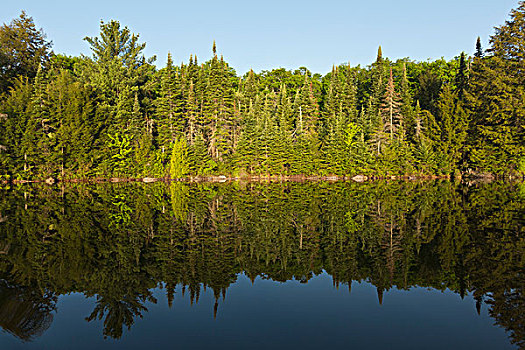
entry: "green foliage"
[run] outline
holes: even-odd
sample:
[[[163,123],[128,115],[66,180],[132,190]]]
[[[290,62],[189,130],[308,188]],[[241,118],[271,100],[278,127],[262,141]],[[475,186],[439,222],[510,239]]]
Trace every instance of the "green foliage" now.
[[[518,8],[511,12],[510,20],[504,25],[496,29],[496,33],[491,38],[492,47],[488,50],[489,54],[483,57],[476,57],[473,63],[470,86],[469,105],[472,116],[472,122],[470,126],[471,136],[470,142],[471,146],[470,163],[480,171],[501,174],[515,172],[519,167],[519,162],[525,153],[525,138],[524,125],[522,121],[525,115],[525,92],[524,88],[525,78],[524,70],[525,64],[525,57],[522,49],[525,42],[523,35],[523,29],[525,22],[525,5],[522,1]]]
[[[16,79],[22,76],[27,77],[31,79],[35,77],[39,68],[48,65],[52,55],[51,46],[51,42],[46,41],[46,36],[42,30],[37,29],[32,18],[22,11],[19,17],[15,19],[9,24],[3,24],[0,28],[0,94],[7,91],[14,84]]]
[[[505,25],[497,28],[485,56],[478,40],[476,56],[472,60],[463,53],[454,59],[417,62],[405,58],[392,62],[379,47],[376,61],[366,67],[341,64],[324,76],[314,74],[304,67],[295,70],[277,69],[257,73],[251,70],[240,78],[212,45],[212,58],[200,65],[193,55],[187,64],[174,65],[169,53],[166,67],[158,70],[152,64],[155,58],[144,57],[145,43],[139,43],[139,37],[117,21],[101,22],[99,36],[85,38],[91,48],[92,56],[71,57],[51,54],[43,33],[35,29],[31,18],[24,14],[0,29],[0,64],[20,63],[19,70],[2,70],[7,75],[0,83],[5,92],[0,99],[0,173],[23,179],[54,177],[63,178],[102,176],[167,176],[171,171],[172,145],[185,140],[188,150],[175,156],[185,158],[185,165],[175,171],[177,176],[218,174],[263,175],[393,175],[441,175],[468,171],[501,174],[520,172],[520,159],[525,157],[524,105],[525,88],[523,41],[524,6],[521,2]]]
[[[58,296],[79,292],[88,297],[96,296],[95,306],[85,321],[99,322],[104,336],[119,338],[147,311],[146,307],[160,291],[165,291],[168,305],[172,303],[174,287],[182,288],[192,303],[197,301],[204,288],[219,296],[232,296],[228,291],[240,275],[282,282],[292,280],[305,282],[324,271],[332,277],[336,286],[364,282],[372,284],[381,293],[420,287],[472,296],[480,308],[488,308],[488,314],[496,324],[507,329],[510,340],[518,345],[523,344],[523,275],[525,264],[522,214],[525,210],[524,186],[502,182],[469,186],[452,182],[379,182],[297,183],[191,184],[180,182],[145,184],[136,183],[94,186],[74,184],[57,191],[37,186],[2,191],[0,198],[0,293],[0,324],[13,317],[12,305],[23,305],[25,310],[41,310],[17,315],[25,326],[17,328],[18,336],[36,334],[46,316],[55,311]],[[23,302],[28,295],[32,295],[31,303]]]
[[[115,133],[114,135],[108,135],[109,139],[106,145],[111,155],[111,158],[106,160],[106,162],[110,168],[112,172],[117,175],[125,175],[129,165],[128,161],[130,153],[132,152],[130,140],[130,136],[126,134]]]
[[[189,173],[188,152],[187,145],[185,140],[179,138],[174,141],[172,145],[172,149],[170,161],[170,166],[169,173],[171,179],[177,179],[185,177]]]

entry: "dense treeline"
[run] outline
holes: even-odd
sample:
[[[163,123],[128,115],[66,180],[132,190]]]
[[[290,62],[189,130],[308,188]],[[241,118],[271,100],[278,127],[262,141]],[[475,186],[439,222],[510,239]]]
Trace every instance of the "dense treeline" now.
[[[407,58],[394,61],[385,58],[379,48],[376,62],[366,67],[341,64],[324,76],[312,73],[303,67],[291,72],[282,68],[258,73],[251,71],[240,78],[217,51],[214,43],[212,58],[202,64],[194,56],[178,67],[168,54],[166,67],[157,70],[153,64],[155,57],[145,58],[139,37],[116,21],[101,23],[99,37],[85,37],[92,50],[92,56],[70,57],[54,54],[44,34],[25,13],[0,29],[0,174],[23,179],[54,177],[61,178],[106,176],[125,177],[183,177],[189,175],[224,174],[242,175],[353,174],[387,175],[416,174],[448,175],[468,172],[506,174],[525,171],[525,92],[524,45],[525,3],[521,1],[506,23],[491,36],[489,49],[484,51],[478,39],[473,59],[463,53],[452,61],[414,62]]]
[[[406,290],[416,286],[455,291],[460,295],[473,294],[479,308],[487,306],[496,323],[508,330],[513,342],[524,345],[524,292],[525,246],[524,225],[525,201],[523,184],[495,183],[470,188],[454,182],[420,183],[375,183],[363,185],[352,183],[210,184],[202,185],[177,183],[144,185],[134,184],[60,188],[23,187],[23,191],[5,191],[0,201],[0,326],[24,338],[30,338],[50,325],[50,314],[59,295],[77,292],[96,297],[96,307],[88,320],[104,318],[105,336],[121,337],[123,326],[132,326],[135,317],[143,314],[155,288],[164,288],[169,306],[173,302],[175,286],[181,286],[195,303],[203,287],[213,291],[217,300],[215,310],[241,272],[249,277],[285,281],[293,279],[305,282],[323,270],[332,276],[335,284],[351,288],[352,281],[368,281],[378,288],[379,303],[387,291],[393,288]]]

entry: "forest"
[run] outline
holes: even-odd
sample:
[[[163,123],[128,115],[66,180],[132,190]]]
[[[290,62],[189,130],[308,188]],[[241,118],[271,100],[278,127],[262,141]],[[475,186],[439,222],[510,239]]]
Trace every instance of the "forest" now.
[[[235,298],[227,291],[243,274],[252,280],[297,281],[304,283],[323,272],[331,275],[335,287],[351,291],[353,283],[368,282],[377,288],[377,303],[388,304],[390,291],[429,288],[441,291],[449,290],[472,302],[472,313],[487,310],[494,323],[508,331],[509,340],[518,346],[525,346],[525,276],[525,185],[503,181],[468,186],[464,183],[442,180],[414,182],[323,182],[307,183],[287,182],[266,184],[258,182],[207,183],[159,182],[152,184],[134,183],[50,186],[40,185],[20,185],[20,190],[6,191],[0,198],[0,327],[22,339],[31,340],[50,326],[59,295],[81,293],[95,300],[93,310],[84,315],[89,322],[103,322],[104,336],[118,338],[147,312],[148,305],[162,301],[171,307],[174,300],[197,303],[204,289],[215,295],[215,306],[210,305],[209,318],[228,305],[223,298]],[[152,293],[158,287],[166,297],[158,301]]]
[[[90,47],[92,55],[73,57],[54,53],[44,33],[25,12],[0,29],[0,180],[121,178],[186,178],[190,176],[225,175],[232,177],[268,176],[343,176],[361,174],[369,176],[481,176],[523,176],[525,169],[525,32],[525,2],[520,1],[505,23],[495,29],[485,50],[479,37],[472,57],[463,52],[453,59],[417,62],[408,58],[389,60],[379,47],[376,61],[365,67],[342,63],[323,76],[302,67],[295,70],[280,68],[238,75],[212,44],[212,57],[203,63],[195,56],[177,66],[168,54],[166,67],[157,68],[154,57],[145,57],[139,36],[115,20],[100,23],[100,36],[84,38]]]

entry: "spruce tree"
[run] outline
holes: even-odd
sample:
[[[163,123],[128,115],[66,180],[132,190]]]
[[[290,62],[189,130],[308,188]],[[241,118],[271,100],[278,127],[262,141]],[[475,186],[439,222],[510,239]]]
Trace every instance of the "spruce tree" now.
[[[344,116],[345,123],[355,121],[357,114],[357,94],[356,79],[355,74],[349,63],[343,69],[344,78],[343,82],[342,87],[337,89],[340,99],[339,110]]]
[[[78,81],[69,70],[61,69],[48,87],[49,95],[50,114],[55,115],[57,119],[54,135],[55,142],[53,152],[53,156],[55,164],[55,172],[62,177],[77,177],[92,176],[95,166],[94,162],[101,150],[98,148],[96,135],[101,126],[95,116],[95,108],[91,91]]]
[[[185,122],[183,118],[183,107],[184,103],[181,91],[181,84],[178,78],[178,74],[175,69],[171,57],[169,53],[166,66],[160,73],[160,90],[159,95],[156,100],[156,115],[157,143],[161,149],[167,149],[172,142],[184,131]]]
[[[491,48],[486,51],[490,54],[483,58],[477,58],[473,63],[469,105],[472,114],[471,135],[472,150],[470,158],[471,164],[479,170],[502,174],[516,171],[525,156],[525,134],[523,121],[525,117],[525,93],[523,89],[525,82],[525,56],[523,49],[525,42],[522,29],[525,25],[525,2],[520,2],[519,7],[511,12],[510,19],[503,26],[496,28],[496,33],[490,38]]]
[[[410,91],[410,85],[407,74],[407,69],[406,62],[403,62],[402,69],[402,76],[399,88],[400,92],[400,113],[403,117],[403,125],[401,125],[401,136],[403,140],[405,135],[407,136],[407,141],[414,141],[414,131],[415,127],[414,122],[415,119],[414,114],[413,100],[412,95]]]
[[[186,134],[189,141],[189,145],[192,146],[194,143],[198,125],[197,126],[198,105],[195,92],[195,87],[191,79],[186,100],[186,111],[187,125]]]
[[[446,85],[440,95],[438,105],[439,117],[438,121],[440,125],[441,133],[441,137],[437,146],[439,151],[438,154],[441,160],[441,168],[444,174],[449,174],[460,167],[460,161],[463,156],[462,152],[464,149],[468,126],[468,116],[462,105],[462,103],[459,99],[457,93],[454,93],[449,85]]]
[[[280,90],[277,105],[276,113],[277,125],[277,129],[276,148],[275,152],[278,160],[277,159],[280,174],[287,174],[290,167],[290,162],[293,154],[292,143],[292,122],[291,122],[293,114],[291,102],[287,92],[286,85],[282,84]]]
[[[239,168],[251,174],[252,174],[257,167],[258,142],[257,123],[253,110],[253,103],[250,103],[250,107],[242,121],[242,127],[236,154],[236,163]]]
[[[380,112],[381,106],[383,102],[383,98],[385,93],[386,83],[386,64],[384,59],[382,55],[382,51],[381,46],[379,46],[376,61],[372,65],[370,72],[370,95],[369,100],[370,104],[370,108],[368,112],[371,115],[374,127],[378,127],[381,122]]]
[[[318,168],[319,158],[319,136],[318,131],[319,109],[317,101],[314,95],[311,82],[305,73],[303,87],[297,91],[294,103],[295,123],[294,162],[295,172],[299,174],[309,174]]]
[[[32,100],[34,92],[34,87],[27,77],[22,77],[15,80],[13,87],[1,105],[2,109],[2,121],[5,127],[2,131],[2,137],[5,143],[2,152],[3,163],[6,164],[6,173],[26,178],[30,177],[36,160],[38,136],[38,123],[34,117]]]
[[[476,47],[474,56],[478,58],[482,58],[484,55],[481,43],[481,41],[480,37],[478,37],[476,43]]]
[[[455,80],[456,86],[456,90],[459,100],[463,102],[465,93],[468,87],[468,69],[466,60],[466,56],[464,52],[462,52],[460,57],[460,61],[457,75]]]

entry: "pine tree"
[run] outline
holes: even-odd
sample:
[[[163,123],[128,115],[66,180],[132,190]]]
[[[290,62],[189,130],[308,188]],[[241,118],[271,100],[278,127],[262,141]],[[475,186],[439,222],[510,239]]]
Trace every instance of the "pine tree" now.
[[[466,60],[466,56],[464,52],[462,52],[460,58],[460,62],[458,72],[456,76],[456,90],[458,97],[459,101],[464,101],[464,96],[466,91],[468,87],[468,69]]]
[[[381,122],[380,112],[381,106],[383,101],[382,100],[385,94],[386,82],[385,76],[386,72],[386,66],[385,61],[382,55],[382,50],[380,45],[378,51],[377,58],[375,62],[372,66],[370,70],[370,76],[371,82],[369,102],[370,102],[370,107],[368,112],[372,118],[373,123],[373,127],[378,127]]]
[[[194,144],[194,143],[198,125],[197,126],[198,104],[196,99],[195,88],[192,80],[190,80],[190,83],[187,96],[186,103],[186,116],[188,121],[187,124],[186,134],[188,138],[190,147]]]
[[[221,55],[219,63],[220,80],[219,82],[221,90],[220,91],[219,106],[215,134],[212,136],[216,143],[217,158],[222,162],[229,163],[233,150],[233,145],[234,135],[236,127],[234,117],[234,109],[233,105],[234,101],[234,90],[232,84],[232,77],[227,64]]]
[[[35,123],[34,136],[37,141],[37,148],[31,158],[35,163],[40,165],[37,171],[40,175],[45,177],[53,174],[54,162],[53,155],[55,140],[54,136],[57,126],[57,121],[50,113],[50,107],[48,86],[49,84],[47,74],[41,69],[39,69],[34,81],[34,91],[32,101],[32,117]]]
[[[234,91],[232,85],[232,74],[227,64],[223,59],[219,59],[216,54],[215,42],[213,46],[214,55],[209,64],[205,90],[203,94],[203,107],[202,109],[204,128],[208,141],[208,151],[214,160],[221,162],[226,161],[231,154],[235,127],[233,120],[234,115],[233,111]]]
[[[401,131],[401,137],[404,141],[407,134],[407,141],[411,141],[414,140],[414,131],[415,127],[414,122],[414,116],[413,99],[410,91],[409,80],[408,82],[406,62],[403,62],[402,71],[402,77],[400,85],[400,113],[403,117],[402,121],[402,125],[400,125]]]
[[[138,98],[138,106],[142,108],[145,91],[145,84],[151,76],[154,69],[152,65],[156,57],[146,59],[143,53],[146,43],[139,44],[139,35],[134,34],[126,27],[122,27],[118,21],[111,21],[107,23],[101,22],[100,27],[100,35],[96,37],[87,37],[83,39],[90,44],[92,58],[82,57],[78,69],[82,72],[80,76],[83,82],[96,91],[98,100],[96,113],[106,119],[104,123],[105,129],[100,131],[102,144],[114,144],[116,139],[129,132],[129,136],[136,137],[141,134],[133,131],[133,124],[135,100],[135,93]],[[103,156],[106,169],[114,167],[108,165],[108,157]],[[119,161],[115,168],[120,168],[123,162]],[[137,145],[137,140],[132,140],[132,144]]]
[[[345,123],[355,121],[357,114],[357,91],[355,74],[351,67],[349,63],[343,70],[344,75],[344,79],[343,83],[342,88],[336,90],[341,90],[339,94],[340,100],[340,106],[339,110],[344,116]]]
[[[292,118],[293,114],[291,102],[287,92],[286,85],[282,84],[280,90],[277,105],[276,113],[277,125],[277,134],[275,148],[279,171],[280,174],[287,174],[290,167],[290,162],[293,153],[292,146]]]
[[[196,133],[194,139],[194,143],[190,147],[188,153],[189,167],[192,174],[199,175],[208,175],[217,170],[217,165],[215,161],[209,156],[207,147],[205,139],[200,131]]]
[[[482,58],[484,55],[481,43],[481,41],[480,37],[478,37],[476,43],[476,48],[474,56],[478,58]]]
[[[70,71],[61,69],[48,87],[49,95],[50,114],[57,116],[56,128],[54,135],[55,142],[53,150],[55,166],[55,170],[61,177],[80,176],[91,176],[94,169],[94,162],[97,153],[101,152],[96,143],[96,134],[101,127],[95,116],[95,109],[91,92],[82,84],[76,80]]]
[[[422,111],[417,100],[415,111],[415,126],[414,141],[415,145],[414,149],[415,163],[419,171],[425,174],[433,174],[437,167],[436,162],[436,157],[433,146],[432,137],[427,135],[437,126],[433,117],[428,111]]]
[[[390,141],[394,139],[394,135],[398,135],[397,134],[403,122],[403,118],[400,112],[400,108],[401,104],[399,94],[395,90],[395,88],[392,70],[391,68],[388,82],[386,86],[384,99],[382,100],[384,101],[380,111],[385,127],[385,131],[389,133],[390,137]]]
[[[440,142],[436,145],[439,149],[438,153],[442,161],[441,168],[445,174],[449,174],[460,167],[460,161],[463,156],[462,152],[467,135],[468,123],[468,116],[463,107],[456,93],[453,93],[449,85],[446,85],[442,92],[438,103],[439,117],[439,121],[441,132],[441,137]]]
[[[260,143],[259,145],[260,138],[255,110],[254,103],[250,103],[249,108],[243,119],[242,130],[240,137],[236,155],[237,159],[236,164],[242,169],[252,174],[260,167],[258,162],[260,150]],[[259,104],[259,99],[257,95],[255,103]]]
[[[519,7],[511,12],[510,19],[502,26],[496,29],[496,33],[491,37],[490,42],[492,47],[487,51],[490,55],[483,58],[476,58],[473,65],[470,91],[469,106],[472,114],[471,135],[472,152],[470,158],[471,164],[481,171],[486,171],[499,174],[516,171],[525,156],[525,134],[523,121],[525,117],[525,93],[523,89],[525,82],[525,57],[523,50],[525,43],[522,33],[522,29],[525,25],[525,3],[521,1]]]
[[[319,109],[318,104],[313,92],[312,84],[309,80],[307,75],[305,75],[303,85],[301,89],[297,91],[293,108],[296,115],[295,120],[295,129],[294,133],[295,137],[294,148],[294,161],[292,165],[295,167],[295,172],[299,174],[308,174],[313,173],[314,169],[318,169],[319,157],[319,137],[318,132]]]
[[[27,178],[31,175],[36,160],[38,136],[38,123],[34,117],[32,100],[34,92],[34,87],[27,77],[22,77],[14,81],[13,87],[2,103],[2,121],[6,127],[2,131],[3,144],[2,153],[3,162],[7,168],[6,173]]]
[[[332,67],[332,71],[330,74],[330,79],[325,98],[324,105],[324,109],[325,119],[327,122],[336,117],[334,116],[340,112],[340,105],[339,100],[340,102],[341,97],[339,93],[339,84],[338,73],[335,67]]]
[[[265,97],[262,114],[261,123],[263,128],[264,160],[262,161],[264,172],[269,175],[278,173],[280,169],[279,155],[276,148],[278,133],[278,129],[276,115],[277,103],[277,97],[274,91],[265,91]]]
[[[242,90],[243,99],[242,104],[243,102],[244,108],[240,111],[247,111],[251,102],[253,103],[258,90],[256,81],[255,74],[252,69],[249,71],[243,86],[243,92]]]
[[[51,49],[52,43],[47,41],[45,33],[41,30],[37,29],[32,18],[22,11],[19,17],[15,19],[9,24],[5,24],[0,27],[0,94],[7,91],[14,84],[16,79],[23,76],[30,78],[31,80],[36,76],[39,69],[48,67],[53,54]]]
[[[156,100],[156,113],[157,143],[161,149],[167,149],[172,142],[184,131],[185,122],[183,118],[183,107],[184,103],[181,91],[181,83],[179,82],[178,75],[173,65],[170,53],[168,56],[166,67],[161,72],[161,76],[159,97]]]

